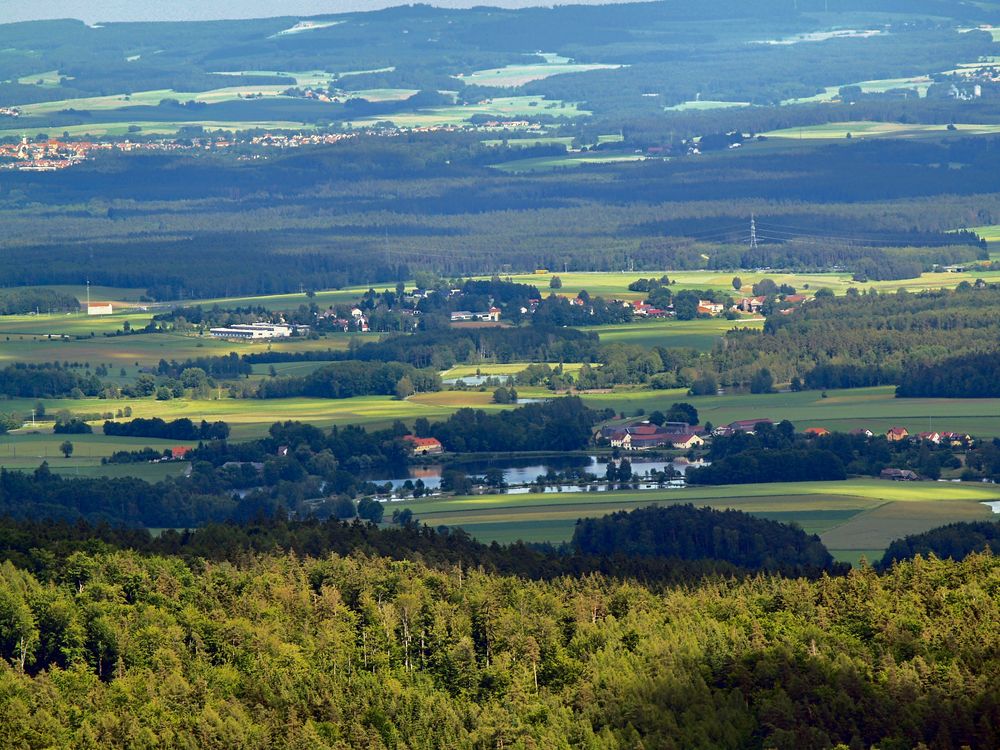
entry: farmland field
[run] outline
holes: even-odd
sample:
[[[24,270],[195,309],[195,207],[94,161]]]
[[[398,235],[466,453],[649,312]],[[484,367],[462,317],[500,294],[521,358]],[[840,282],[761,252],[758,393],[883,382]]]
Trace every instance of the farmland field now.
[[[475,85],[505,88],[516,88],[530,82],[561,74],[586,72],[596,70],[621,68],[621,65],[593,64],[575,64],[568,58],[542,54],[547,60],[543,63],[516,65],[509,65],[502,68],[475,71],[470,74],[455,76],[468,85]]]
[[[660,319],[617,325],[595,326],[581,329],[598,333],[602,343],[616,342],[648,346],[687,347],[709,352],[716,342],[728,331],[737,328],[762,328],[764,322],[763,318],[748,318],[736,321],[714,318],[688,321],[679,321],[671,319]]]
[[[332,79],[336,78],[337,74],[321,70],[313,70],[309,71],[286,72],[278,71],[218,71],[213,75],[223,75],[238,78],[250,76],[263,76],[268,77],[273,76],[291,78],[295,80],[295,85],[302,87],[325,87]]]
[[[208,131],[264,130],[279,131],[315,131],[315,125],[286,120],[239,120],[225,121],[193,118],[189,120],[161,121],[124,120],[119,122],[88,123],[75,125],[68,125],[10,128],[0,129],[0,137],[35,137],[41,134],[53,135],[66,133],[71,137],[92,136],[92,137],[129,135],[131,126],[139,126],[143,135],[161,135],[172,136],[188,126],[197,125]]]
[[[881,292],[895,292],[901,289],[912,292],[932,289],[953,288],[963,281],[973,282],[980,277],[991,283],[1000,282],[1000,271],[953,273],[926,273],[912,279],[860,283],[853,281],[851,273],[792,273],[749,271],[722,271],[716,270],[676,271],[647,270],[623,272],[564,272],[552,271],[511,275],[510,279],[515,282],[534,285],[547,295],[552,276],[559,276],[562,282],[558,294],[574,296],[583,288],[592,296],[633,300],[643,298],[645,293],[629,291],[628,285],[639,278],[658,278],[665,274],[671,279],[673,292],[688,289],[711,289],[737,296],[751,294],[751,285],[765,278],[773,280],[777,285],[788,284],[807,296],[822,288],[827,288],[840,296],[852,287],[860,290],[875,289]],[[734,292],[731,282],[736,274],[742,279],[743,286],[740,292]]]
[[[798,523],[807,533],[818,533],[837,558],[855,561],[860,554],[879,555],[893,539],[957,520],[982,520],[990,517],[990,509],[981,503],[1000,498],[1000,487],[935,483],[899,484],[870,479],[857,479],[844,482],[745,485],[644,492],[515,494],[477,496],[393,502],[391,508],[410,508],[421,522],[434,526],[443,525],[460,526],[482,541],[512,542],[517,540],[558,543],[570,539],[576,519],[656,504],[692,503],[700,507],[733,508],[778,521]]]
[[[64,339],[37,334],[4,333],[0,328],[0,365],[16,361],[34,363],[58,361],[105,363],[115,368],[134,365],[153,366],[161,359],[176,360],[206,356],[222,356],[233,352],[245,354],[269,351],[347,350],[351,337],[360,337],[377,340],[378,334],[332,334],[316,340],[297,338],[277,340],[233,341],[216,339],[212,337],[174,333],[137,334],[125,336],[104,336],[99,334],[93,337]]]
[[[575,167],[586,165],[608,164],[641,161],[649,158],[642,155],[619,153],[583,152],[585,153],[570,153],[560,156],[551,156],[523,159],[505,162],[493,166],[498,170],[511,173],[527,173]]]
[[[68,108],[91,111],[102,111],[141,106],[157,106],[163,99],[175,99],[179,101],[194,101],[206,103],[215,103],[238,100],[243,96],[250,95],[277,96],[289,87],[286,85],[272,85],[268,86],[233,86],[201,92],[181,92],[170,89],[165,89],[135,92],[131,94],[118,94],[106,96],[77,98],[31,104],[21,106],[22,113],[26,116],[34,116],[49,115]]]
[[[458,365],[441,372],[441,377],[446,380],[472,377],[478,374],[485,376],[504,376],[518,374],[533,363],[527,362],[514,362],[502,364]],[[563,363],[563,369],[565,373],[575,376],[582,367],[582,363]]]
[[[232,399],[227,397],[204,400],[178,399],[158,401],[153,398],[126,398],[111,401],[94,398],[74,399],[43,399],[48,414],[64,409],[76,414],[101,413],[131,407],[134,417],[158,417],[169,420],[185,417],[195,420],[225,421],[231,425],[233,439],[250,439],[265,435],[270,425],[277,421],[298,420],[326,428],[333,425],[360,424],[380,427],[389,425],[396,419],[411,421],[420,416],[441,420],[463,406],[492,410],[514,407],[492,404],[492,393],[470,390],[420,393],[402,402],[388,396],[364,396],[345,399],[300,398],[266,399]],[[36,399],[10,399],[4,402],[0,410],[28,418]],[[41,436],[16,433],[0,437],[0,444],[39,441]],[[545,391],[527,388],[518,390],[526,397],[552,395]],[[39,429],[50,434],[50,427]],[[0,446],[0,457],[6,455]]]
[[[591,113],[578,108],[576,104],[557,100],[549,100],[539,96],[515,96],[490,99],[481,104],[449,106],[411,113],[388,114],[354,120],[349,124],[354,127],[370,126],[379,121],[391,121],[398,127],[458,126],[467,123],[472,116],[481,115],[500,119],[525,117],[535,114],[545,114],[557,116],[574,117],[589,115]]]
[[[816,139],[825,140],[846,138],[849,133],[854,137],[911,137],[951,135],[955,137],[974,135],[994,135],[1000,132],[1000,125],[992,124],[969,124],[959,123],[955,125],[955,131],[949,131],[946,124],[913,124],[870,122],[840,122],[771,131],[761,134],[769,138],[796,139]]]
[[[913,91],[920,97],[925,97],[929,88],[933,82],[929,76],[913,76],[913,77],[889,79],[879,79],[827,87],[822,92],[810,97],[804,97],[786,100],[781,103],[785,105],[804,104],[830,102],[839,97],[840,89],[846,86],[858,86],[863,93],[874,94],[884,93],[896,89],[909,89]]]
[[[691,100],[676,105],[665,107],[666,111],[695,111],[747,107],[752,106],[750,102],[725,101],[709,100]]]

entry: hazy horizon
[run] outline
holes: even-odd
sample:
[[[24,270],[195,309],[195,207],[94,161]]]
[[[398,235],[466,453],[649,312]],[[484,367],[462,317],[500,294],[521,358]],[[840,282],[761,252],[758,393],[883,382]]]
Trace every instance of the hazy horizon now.
[[[272,17],[279,16],[303,16],[375,10],[411,3],[388,0],[286,0],[278,8],[272,0],[245,0],[237,5],[225,0],[186,0],[170,3],[129,0],[105,0],[98,2],[83,0],[53,0],[43,5],[23,4],[5,10],[3,23],[72,18],[89,23],[123,21],[185,21]],[[566,0],[562,2],[547,2],[536,0],[435,0],[426,4],[450,8],[466,8],[478,6],[489,6],[511,8],[549,6],[561,4],[607,4],[617,0]]]

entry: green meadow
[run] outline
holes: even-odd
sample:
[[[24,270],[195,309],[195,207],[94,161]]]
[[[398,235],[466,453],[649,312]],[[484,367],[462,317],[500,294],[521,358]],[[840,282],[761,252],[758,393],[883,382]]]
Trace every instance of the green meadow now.
[[[231,353],[246,354],[270,351],[304,351],[347,350],[351,336],[375,339],[378,335],[360,334],[331,334],[315,340],[297,339],[238,341],[215,339],[208,335],[173,333],[137,334],[118,336],[106,336],[99,334],[82,338],[62,338],[56,335],[5,333],[0,330],[0,365],[15,362],[39,363],[57,361],[104,363],[113,368],[156,365],[160,359],[179,360],[208,356],[222,356]]]
[[[673,106],[665,107],[665,111],[700,111],[722,109],[747,107],[752,106],[750,102],[723,101],[713,100],[693,100],[684,102]]]
[[[750,328],[759,329],[763,327],[764,319],[747,317],[741,320],[734,321],[718,318],[679,321],[671,319],[658,319],[618,325],[596,326],[581,329],[597,333],[603,343],[618,342],[645,346],[688,347],[707,352],[729,331],[738,328]]]
[[[158,401],[152,397],[105,400],[94,398],[72,399],[42,399],[49,416],[60,410],[67,410],[74,414],[94,414],[131,407],[133,417],[159,417],[168,421],[184,417],[194,420],[225,421],[231,425],[233,439],[250,439],[266,435],[268,428],[276,421],[297,420],[327,427],[334,425],[361,424],[384,428],[397,419],[410,421],[422,416],[431,419],[444,419],[459,408],[469,407],[496,410],[513,407],[492,404],[492,392],[474,390],[416,394],[403,402],[388,396],[367,396],[344,399],[300,398],[266,399],[233,399],[228,397],[194,400],[186,398]],[[37,399],[20,399],[0,401],[0,411],[16,414],[27,421]],[[30,430],[20,430],[6,436],[15,446],[25,439],[28,443],[39,440],[38,435],[29,435]],[[551,395],[539,389],[518,389],[526,398]],[[40,425],[37,432],[52,437],[50,424],[45,426]],[[78,436],[94,440],[101,436]]]
[[[129,129],[137,125],[143,135],[159,135],[170,136],[177,135],[180,130],[192,126],[199,126],[209,132],[224,131],[230,132],[245,130],[293,131],[299,132],[315,130],[315,125],[289,120],[236,120],[228,121],[199,119],[195,118],[190,120],[161,121],[124,120],[115,122],[90,123],[71,125],[55,125],[38,127],[0,128],[0,137],[27,137],[32,138],[43,134],[53,137],[65,134],[69,137],[83,137],[124,136],[134,132]]]
[[[947,124],[931,124],[871,122],[841,122],[771,131],[761,134],[769,138],[822,140],[845,139],[849,134],[853,137],[896,137],[911,138],[931,135],[935,136],[948,135],[959,137],[974,135],[992,135],[1000,133],[1000,125],[990,124],[974,124],[956,123],[954,131],[949,130]]]
[[[641,161],[648,158],[642,155],[623,153],[581,152],[583,153],[568,153],[564,155],[531,158],[515,160],[493,165],[495,169],[510,173],[529,173],[576,167],[586,165],[608,164]]]
[[[512,97],[497,97],[478,104],[470,105],[455,105],[409,113],[389,114],[355,120],[347,124],[354,127],[367,127],[381,121],[390,121],[399,127],[426,127],[459,126],[466,125],[473,116],[479,115],[501,119],[521,119],[537,114],[571,117],[585,116],[592,113],[579,108],[576,104],[559,100],[549,100],[539,96],[516,96]]]
[[[825,103],[839,99],[841,87],[854,85],[860,87],[862,92],[872,94],[885,93],[891,90],[908,89],[914,92],[918,97],[925,97],[933,81],[927,76],[916,76],[911,77],[888,79],[878,79],[849,84],[825,87],[823,91],[813,96],[784,100],[781,105]]]
[[[561,74],[586,72],[596,70],[621,68],[621,65],[593,64],[578,64],[557,55],[546,55],[547,62],[521,65],[510,65],[500,68],[475,71],[470,74],[455,76],[466,84],[504,88],[516,88],[530,82]]]
[[[446,380],[473,377],[477,375],[488,376],[505,376],[517,374],[533,364],[529,362],[514,362],[502,364],[459,365],[441,372],[442,379]],[[563,363],[563,369],[566,374],[576,375],[582,367],[582,363]]]
[[[776,272],[704,270],[696,271],[663,271],[657,270],[618,272],[563,272],[548,268],[545,273],[518,274],[510,276],[512,281],[536,285],[545,296],[550,292],[549,284],[553,276],[559,276],[563,284],[558,293],[565,296],[575,296],[583,288],[592,296],[633,300],[645,297],[645,293],[629,291],[628,285],[639,278],[658,278],[665,274],[671,279],[673,292],[688,289],[710,289],[738,296],[752,294],[751,285],[765,278],[773,280],[777,285],[788,284],[807,296],[822,288],[827,288],[839,295],[845,294],[850,287],[863,291],[873,288],[881,292],[895,292],[901,289],[912,292],[934,289],[953,288],[963,281],[973,282],[980,277],[991,283],[1000,282],[1000,271],[953,273],[926,273],[911,279],[860,283],[853,281],[851,273],[784,273]],[[732,286],[733,276],[739,276],[744,285],[738,293]]]
[[[288,85],[273,85],[255,86],[251,85],[226,87],[202,92],[185,92],[168,89],[142,91],[129,94],[77,98],[23,105],[20,108],[25,116],[36,116],[49,115],[69,108],[92,111],[104,111],[139,106],[157,106],[163,99],[175,99],[179,101],[193,101],[207,103],[216,103],[237,100],[248,95],[278,96],[287,89]]]
[[[992,514],[984,502],[1000,499],[1000,488],[982,485],[957,485],[949,483],[900,484],[871,479],[857,479],[844,482],[826,482],[703,487],[659,491],[581,492],[488,495],[412,500],[391,503],[390,510],[409,508],[421,522],[434,526],[443,525],[461,527],[482,541],[509,543],[517,540],[559,543],[571,538],[576,520],[656,504],[692,503],[700,507],[733,508],[778,521],[796,523],[809,533],[818,533],[837,558],[855,562],[863,554],[870,557],[879,556],[893,539],[954,521],[988,519]]]

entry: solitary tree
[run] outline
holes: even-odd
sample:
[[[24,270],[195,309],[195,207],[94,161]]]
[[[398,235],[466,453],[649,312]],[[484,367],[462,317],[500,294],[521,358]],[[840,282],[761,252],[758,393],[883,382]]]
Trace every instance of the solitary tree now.
[[[560,276],[553,276],[548,284],[551,289],[562,289],[562,282]]]
[[[68,459],[72,454],[74,450],[73,444],[69,440],[65,440],[60,446],[60,450],[64,455]]]
[[[410,378],[404,375],[398,382],[396,386],[396,397],[400,400],[404,400],[415,393],[415,388]]]
[[[761,393],[769,393],[773,391],[773,376],[767,368],[762,368],[753,375],[750,388],[752,393],[758,394]]]
[[[738,291],[742,289],[743,283],[740,277],[737,276],[732,279],[732,285],[734,290]]]

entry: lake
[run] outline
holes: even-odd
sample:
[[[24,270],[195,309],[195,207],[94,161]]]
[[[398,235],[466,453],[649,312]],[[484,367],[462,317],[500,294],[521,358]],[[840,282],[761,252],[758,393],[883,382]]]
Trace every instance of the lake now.
[[[600,478],[604,478],[607,457],[591,455],[574,457],[555,457],[542,460],[529,458],[513,458],[466,462],[448,465],[434,464],[410,466],[406,475],[400,477],[374,478],[369,480],[376,484],[392,483],[394,488],[398,488],[407,480],[421,479],[427,488],[434,489],[440,487],[441,472],[446,468],[460,468],[469,475],[482,476],[488,469],[497,468],[502,470],[505,482],[511,486],[531,484],[540,475],[544,475],[551,471],[560,473],[572,468],[579,469],[596,475]],[[626,457],[631,461],[634,481],[640,481],[640,489],[658,489],[659,485],[642,486],[641,480],[653,470],[662,472],[669,466],[683,475],[691,464],[672,461],[645,459],[640,455]],[[584,491],[588,488],[573,484],[554,487],[545,491]]]

